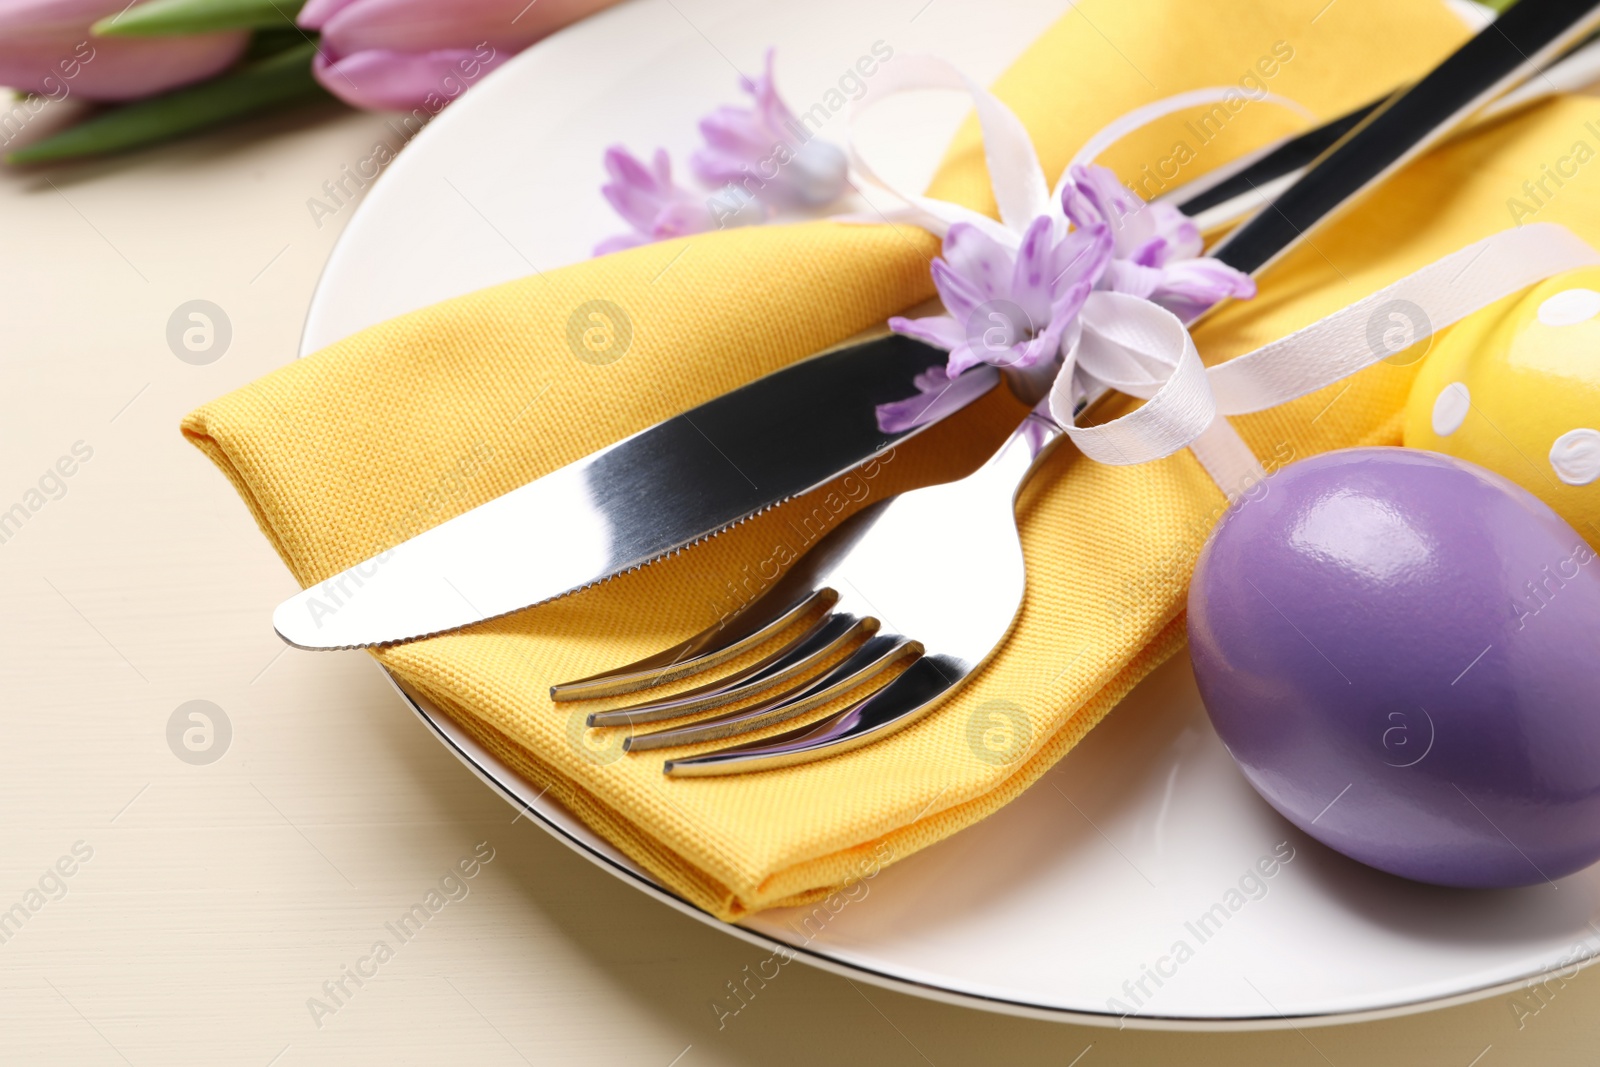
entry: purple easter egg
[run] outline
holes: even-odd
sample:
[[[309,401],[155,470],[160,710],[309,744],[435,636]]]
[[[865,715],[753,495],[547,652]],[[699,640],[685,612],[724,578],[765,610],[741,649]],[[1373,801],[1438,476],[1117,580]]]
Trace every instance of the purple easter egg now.
[[[1524,489],[1474,464],[1440,454],[1402,448],[1359,448],[1325,454],[1287,466],[1227,513],[1200,555],[1188,599],[1188,630],[1195,675],[1213,725],[1249,781],[1270,804],[1306,833],[1362,863],[1418,881],[1463,887],[1506,887],[1547,882],[1600,860],[1600,565],[1591,546],[1556,513]]]

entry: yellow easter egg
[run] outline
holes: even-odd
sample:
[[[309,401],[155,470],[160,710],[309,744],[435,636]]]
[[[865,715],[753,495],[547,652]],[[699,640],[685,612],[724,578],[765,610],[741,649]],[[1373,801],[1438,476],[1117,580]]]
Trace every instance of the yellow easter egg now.
[[[1600,268],[1584,268],[1554,277],[1516,297],[1493,304],[1455,325],[1437,340],[1414,380],[1405,415],[1404,445],[1454,455],[1499,473],[1540,497],[1594,545],[1600,545]]]

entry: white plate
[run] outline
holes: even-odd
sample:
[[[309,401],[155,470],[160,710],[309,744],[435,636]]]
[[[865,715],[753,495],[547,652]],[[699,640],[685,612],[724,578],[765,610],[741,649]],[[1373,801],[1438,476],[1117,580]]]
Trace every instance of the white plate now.
[[[772,947],[792,945],[807,962],[910,992],[999,1011],[1114,1025],[1220,1028],[1335,1022],[1420,1010],[1503,990],[1600,952],[1600,870],[1590,869],[1551,886],[1496,892],[1445,891],[1395,879],[1336,856],[1292,829],[1250,790],[1211,731],[1184,657],[1160,670],[1024,796],[981,824],[890,867],[865,884],[867,894],[819,922],[809,912],[769,911],[731,928],[683,903],[481,749],[426,703],[407,699],[448,746],[551,832],[625,880],[722,930]],[[597,192],[602,149],[619,141],[643,153],[663,144],[681,161],[695,144],[694,119],[735,96],[733,63],[754,70],[767,43],[779,42],[782,91],[803,111],[880,38],[899,51],[937,51],[988,81],[1064,8],[1058,1],[828,0],[793,6],[745,0],[641,0],[609,11],[535,47],[493,74],[418,136],[368,194],[331,258],[312,303],[302,347],[308,352],[385,318],[470,290],[582,259],[597,240],[621,228]],[[962,110],[954,103],[939,121],[902,126],[896,176],[911,182],[930,172]],[[1285,841],[1295,856],[1269,879],[1249,881],[1250,872]],[[1112,999],[1138,1011],[1124,1020]]]

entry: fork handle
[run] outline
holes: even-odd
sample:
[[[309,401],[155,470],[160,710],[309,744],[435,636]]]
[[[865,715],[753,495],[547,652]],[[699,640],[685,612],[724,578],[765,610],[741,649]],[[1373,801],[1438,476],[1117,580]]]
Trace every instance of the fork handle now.
[[[1013,502],[1034,471],[1065,435],[1064,429],[1052,418],[1034,408],[1018,425],[1011,435],[969,479],[982,485],[997,497],[1009,496]]]

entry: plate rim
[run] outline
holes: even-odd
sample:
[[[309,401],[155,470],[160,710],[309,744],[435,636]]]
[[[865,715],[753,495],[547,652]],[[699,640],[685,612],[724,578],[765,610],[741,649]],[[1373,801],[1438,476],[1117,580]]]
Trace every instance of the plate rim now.
[[[723,921],[662,886],[643,871],[606,853],[596,841],[586,840],[552,819],[536,805],[538,801],[567,810],[461,731],[446,712],[410,689],[384,665],[373,661],[395,692],[442,745],[507,803],[580,856],[656,900],[712,928],[767,950],[785,951],[811,967],[847,978],[857,978],[888,990],[989,1013],[1105,1029],[1174,1032],[1244,1032],[1288,1030],[1306,1026],[1326,1027],[1405,1017],[1466,1004],[1515,991],[1567,970],[1558,966],[1532,974],[1444,996],[1402,1002],[1379,1008],[1291,1015],[1236,1016],[1125,1015],[1068,1008],[952,989],[850,962],[743,926]],[[1582,971],[1600,962],[1599,952],[1571,965]],[[535,796],[530,803],[522,791]]]

